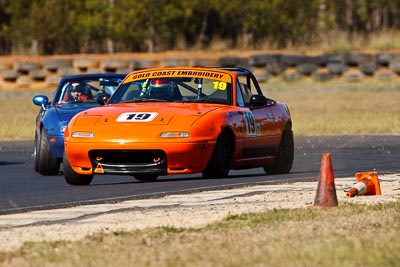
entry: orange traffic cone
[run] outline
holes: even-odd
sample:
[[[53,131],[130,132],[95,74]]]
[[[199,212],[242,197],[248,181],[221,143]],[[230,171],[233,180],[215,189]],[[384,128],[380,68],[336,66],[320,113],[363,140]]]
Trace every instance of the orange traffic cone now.
[[[331,207],[338,206],[338,202],[337,199],[335,186],[333,173],[331,161],[330,153],[324,153],[322,157],[319,182],[318,185],[317,192],[314,203],[314,206],[321,207]]]
[[[379,182],[378,175],[376,171],[373,171],[369,172],[358,172],[355,174],[357,183],[356,182],[355,186],[350,189],[346,194],[347,197],[353,197],[359,195],[381,195],[380,183]]]

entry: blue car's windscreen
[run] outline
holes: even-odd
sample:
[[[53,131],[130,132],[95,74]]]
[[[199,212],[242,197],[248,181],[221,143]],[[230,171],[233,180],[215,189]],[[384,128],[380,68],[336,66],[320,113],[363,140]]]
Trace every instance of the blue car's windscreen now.
[[[113,94],[115,90],[122,80],[122,78],[102,78],[98,78],[90,79],[79,79],[67,80],[62,84],[60,85],[60,89],[55,96],[55,104],[60,105],[66,103],[90,103],[96,102],[96,98],[98,94],[102,93]]]

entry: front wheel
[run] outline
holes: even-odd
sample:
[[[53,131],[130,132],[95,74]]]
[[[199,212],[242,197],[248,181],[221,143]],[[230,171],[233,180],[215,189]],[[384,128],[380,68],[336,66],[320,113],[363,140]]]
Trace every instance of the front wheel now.
[[[42,129],[40,134],[40,138],[35,141],[34,164],[34,168],[42,175],[56,175],[59,173],[60,163],[59,159],[54,157],[51,153],[46,131]]]
[[[294,143],[293,132],[290,125],[288,123],[283,131],[281,140],[274,162],[271,164],[264,166],[264,171],[269,174],[284,174],[289,173],[292,167],[294,158]]]
[[[71,185],[75,185],[79,186],[84,185],[89,185],[93,179],[93,175],[83,175],[75,173],[72,168],[67,157],[65,152],[64,151],[63,161],[64,177],[66,182]]]
[[[209,162],[208,163],[207,167],[203,170],[202,174],[204,178],[220,178],[227,177],[230,169],[232,157],[233,149],[232,139],[231,139],[228,131],[223,129],[218,137],[213,153]]]

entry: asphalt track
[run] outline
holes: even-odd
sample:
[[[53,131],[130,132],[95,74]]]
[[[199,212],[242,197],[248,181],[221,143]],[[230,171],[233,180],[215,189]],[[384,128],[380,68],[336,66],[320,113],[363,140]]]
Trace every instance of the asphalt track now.
[[[327,152],[331,154],[333,172],[335,178],[354,176],[354,172],[375,170],[380,174],[400,173],[400,135],[392,136],[368,136],[334,136],[312,137],[295,137],[295,160],[291,173],[286,175],[266,175],[261,168],[237,171],[231,171],[228,178],[220,179],[203,179],[200,174],[193,175],[169,176],[160,177],[157,182],[140,182],[129,176],[95,176],[91,185],[87,186],[71,186],[66,184],[62,175],[54,176],[41,176],[33,171],[33,142],[0,142],[0,214],[12,213],[33,210],[64,207],[93,203],[107,203],[125,200],[155,197],[171,194],[187,193],[199,191],[238,187],[255,184],[280,183],[290,180],[318,180],[322,155]]]

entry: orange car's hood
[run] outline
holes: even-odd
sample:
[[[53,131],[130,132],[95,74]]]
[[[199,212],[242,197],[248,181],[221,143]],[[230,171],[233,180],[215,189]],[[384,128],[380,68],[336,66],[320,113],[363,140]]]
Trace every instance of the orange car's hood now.
[[[135,123],[143,123],[147,125],[159,125],[178,124],[191,125],[199,118],[210,111],[223,107],[217,104],[189,103],[125,103],[123,104],[114,104],[109,106],[90,109],[80,114],[79,118],[77,118],[74,125],[77,126],[97,124],[103,122],[107,122],[108,124]]]

